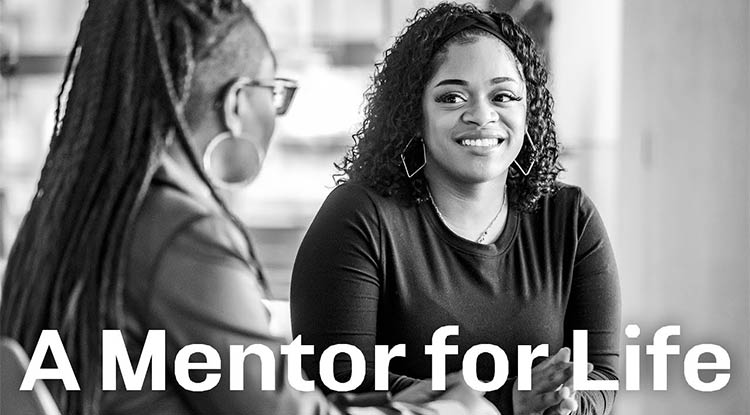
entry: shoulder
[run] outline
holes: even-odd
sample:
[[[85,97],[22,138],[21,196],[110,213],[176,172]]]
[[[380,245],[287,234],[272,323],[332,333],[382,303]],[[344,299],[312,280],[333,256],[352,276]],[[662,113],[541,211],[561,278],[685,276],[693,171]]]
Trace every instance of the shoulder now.
[[[230,256],[244,259],[246,243],[241,233],[234,224],[211,207],[202,203],[180,189],[168,185],[153,183],[150,188],[137,216],[130,248],[128,266],[128,278],[129,288],[141,293],[147,293],[152,278],[163,257],[167,255],[188,256]]]
[[[383,197],[373,190],[361,184],[348,182],[338,186],[332,190],[320,208],[309,228],[303,241],[302,248],[308,247],[312,244],[317,245],[329,240],[346,241],[350,243],[365,241],[377,248],[384,227],[389,226],[395,213],[395,201],[391,198]]]
[[[375,209],[387,202],[387,198],[385,198],[363,184],[351,182],[348,182],[335,187],[328,196],[324,205],[340,206],[349,208],[366,209]]]
[[[353,219],[364,220],[370,223],[379,223],[379,218],[383,216],[383,212],[392,209],[396,202],[393,198],[385,197],[362,184],[349,182],[338,186],[332,190],[321,207],[321,208],[315,220],[322,220],[327,219],[332,220]]]
[[[149,257],[156,258],[158,252],[179,233],[193,224],[210,217],[212,213],[210,209],[179,189],[155,182],[151,185],[137,216],[133,233],[133,241],[131,253],[131,257],[136,263],[145,260]]]
[[[581,187],[560,182],[556,182],[554,192],[540,199],[538,209],[532,213],[531,217],[535,223],[546,224],[554,227],[559,232],[566,232],[570,231],[580,235],[593,225],[598,228],[603,228],[598,211],[594,203]]]
[[[593,202],[581,187],[560,182],[556,182],[552,193],[541,198],[539,202],[539,211],[548,212],[560,211],[575,214],[581,213],[590,214],[597,210]]]

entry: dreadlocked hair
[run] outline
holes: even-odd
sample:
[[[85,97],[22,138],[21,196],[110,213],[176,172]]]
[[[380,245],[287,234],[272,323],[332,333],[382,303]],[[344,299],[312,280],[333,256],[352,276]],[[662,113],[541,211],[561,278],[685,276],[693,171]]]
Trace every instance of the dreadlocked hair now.
[[[372,84],[365,93],[364,120],[360,128],[353,136],[354,144],[337,167],[338,173],[334,175],[337,185],[349,181],[362,183],[384,196],[395,196],[407,203],[420,203],[428,199],[427,182],[422,171],[410,178],[406,175],[400,157],[407,149],[418,145],[424,123],[421,100],[426,84],[434,75],[444,59],[448,46],[460,42],[465,43],[479,36],[493,36],[480,29],[470,28],[446,40],[446,35],[457,20],[464,17],[489,16],[517,60],[526,85],[528,103],[527,112],[527,131],[537,150],[533,152],[528,144],[524,145],[516,161],[526,169],[534,163],[528,176],[521,174],[515,164],[510,167],[508,186],[511,204],[517,210],[527,212],[535,210],[539,199],[555,190],[555,180],[562,168],[557,161],[559,151],[552,114],[553,98],[546,87],[547,73],[530,36],[506,13],[484,12],[471,4],[441,3],[431,9],[420,9],[391,47],[385,51],[383,60],[376,64]]]
[[[254,23],[250,10],[239,0],[111,0],[90,2],[82,19],[78,35],[67,62],[57,102],[52,139],[34,198],[11,250],[4,279],[0,317],[0,334],[16,339],[30,355],[43,329],[57,329],[78,379],[84,380],[79,392],[65,391],[59,382],[49,382],[50,390],[64,414],[94,414],[99,412],[101,400],[101,334],[105,328],[124,328],[123,301],[125,266],[134,221],[148,189],[169,132],[173,130],[191,162],[226,211],[225,205],[203,171],[188,141],[189,129],[184,113],[197,61],[222,40],[236,22],[246,18]]]

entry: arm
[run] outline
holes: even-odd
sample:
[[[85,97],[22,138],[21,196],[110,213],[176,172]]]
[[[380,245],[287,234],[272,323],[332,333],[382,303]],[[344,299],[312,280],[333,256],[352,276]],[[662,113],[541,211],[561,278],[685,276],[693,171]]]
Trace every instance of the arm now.
[[[573,330],[580,329],[588,330],[588,349],[589,361],[594,367],[588,378],[598,380],[618,380],[617,373],[619,357],[621,308],[619,282],[614,255],[603,223],[595,207],[588,197],[581,193],[579,197],[578,239],[571,290],[565,318],[565,346],[572,347]],[[611,412],[615,398],[615,391],[577,391],[579,407],[577,414],[605,415]]]
[[[619,355],[619,335],[620,313],[619,284],[613,254],[602,222],[592,202],[578,190],[571,203],[575,213],[565,219],[566,230],[559,231],[574,249],[570,257],[572,267],[568,300],[565,312],[563,349],[534,367],[532,371],[532,391],[517,391],[517,379],[512,378],[500,389],[486,395],[503,413],[518,414],[558,415],[571,413],[604,415],[611,411],[615,395],[614,391],[579,391],[571,394],[575,386],[572,382],[572,365],[570,358],[574,330],[588,330],[588,378],[596,380],[617,379],[616,371]],[[563,383],[565,387],[557,389]]]
[[[338,343],[351,344],[362,350],[366,360],[366,374],[364,382],[357,391],[374,391],[374,350],[378,320],[378,309],[381,291],[381,252],[379,219],[376,207],[365,190],[355,185],[345,185],[333,190],[316,217],[302,243],[295,262],[291,288],[291,304],[292,328],[295,336],[301,334],[304,343],[315,345],[316,355],[302,361],[306,372],[318,382],[318,386],[329,392],[320,380],[319,363],[320,355],[327,347]],[[348,379],[351,373],[351,365],[347,358],[334,363],[334,372],[338,379]],[[390,388],[400,390],[417,380],[389,373]]]
[[[389,399],[367,402],[359,399],[367,408],[350,408],[349,403],[340,399],[328,402],[319,391],[304,393],[296,391],[288,385],[286,374],[286,362],[279,352],[281,340],[270,335],[268,327],[268,314],[261,301],[262,295],[253,270],[232,245],[232,231],[221,218],[203,217],[186,223],[165,245],[157,263],[151,288],[148,314],[152,320],[148,326],[165,328],[167,338],[167,364],[174,371],[173,362],[178,350],[187,344],[208,344],[219,353],[222,362],[220,383],[206,392],[180,391],[185,400],[194,411],[200,413],[247,413],[311,415],[352,413],[383,414],[417,413],[434,415],[467,413],[465,408],[482,409],[470,413],[490,414],[479,395],[461,384],[452,385],[447,392],[440,394],[438,402],[425,402],[423,388],[411,388],[396,397],[392,404]],[[274,391],[262,391],[260,376],[264,369],[256,356],[247,357],[244,362],[244,388],[240,391],[229,391],[229,345],[244,345],[261,344],[272,350],[274,357],[271,367],[276,379]]]
[[[164,328],[167,338],[167,365],[173,372],[177,350],[188,344],[207,344],[217,350],[221,359],[221,379],[218,385],[205,392],[181,391],[183,398],[198,413],[296,413],[315,400],[315,396],[304,396],[287,386],[285,362],[279,353],[280,340],[271,336],[268,330],[268,315],[261,302],[261,291],[256,281],[254,271],[235,251],[231,244],[230,227],[219,217],[204,217],[185,224],[165,245],[156,266],[149,295],[151,299],[148,306],[149,326]],[[229,391],[229,346],[233,344],[248,345],[263,344],[273,352],[275,362],[269,362],[276,377],[276,391],[261,391],[262,366],[258,357],[250,356],[244,360],[244,391]]]

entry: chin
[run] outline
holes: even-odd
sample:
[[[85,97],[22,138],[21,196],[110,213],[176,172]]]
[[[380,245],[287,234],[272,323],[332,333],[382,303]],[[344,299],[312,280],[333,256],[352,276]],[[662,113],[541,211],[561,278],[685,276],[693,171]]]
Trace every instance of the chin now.
[[[456,173],[458,180],[467,184],[480,184],[500,180],[505,177],[507,173],[507,169],[501,169],[494,168],[490,169],[479,169],[457,172]]]

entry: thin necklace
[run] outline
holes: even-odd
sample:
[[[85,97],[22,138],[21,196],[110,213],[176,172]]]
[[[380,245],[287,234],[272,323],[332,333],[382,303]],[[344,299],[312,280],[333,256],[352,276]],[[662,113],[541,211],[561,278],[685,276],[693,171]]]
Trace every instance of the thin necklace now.
[[[500,208],[496,214],[484,230],[476,240],[477,243],[483,244],[490,230],[497,220],[498,218],[505,208],[507,203],[507,186],[505,186],[503,194],[503,201]],[[430,190],[428,185],[427,189],[430,200],[438,216],[444,225],[452,231],[457,234],[456,230],[450,225],[436,204]]]

